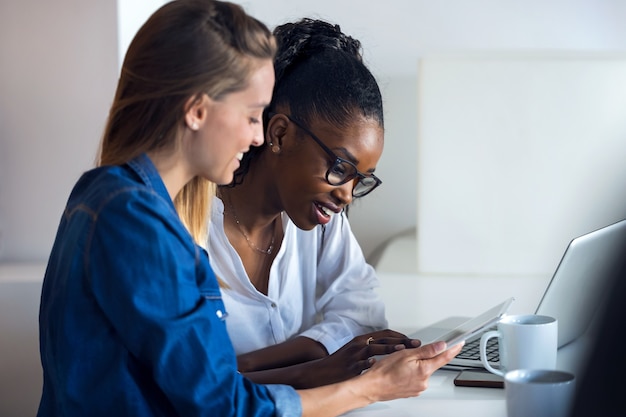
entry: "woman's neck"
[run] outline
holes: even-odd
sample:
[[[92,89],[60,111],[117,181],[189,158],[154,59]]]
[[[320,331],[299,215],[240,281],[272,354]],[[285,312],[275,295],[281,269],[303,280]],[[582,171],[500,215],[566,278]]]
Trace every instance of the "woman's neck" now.
[[[188,171],[186,167],[177,153],[169,151],[162,150],[149,152],[147,154],[158,172],[173,202],[180,191],[193,177]]]
[[[253,236],[266,229],[272,224],[280,214],[280,210],[266,208],[270,206],[266,200],[265,196],[257,189],[249,189],[242,184],[233,188],[227,187],[220,187],[218,191],[218,196],[222,201],[224,205],[224,214],[228,221],[234,222],[240,228],[244,230],[249,236]]]
[[[233,187],[229,186],[218,187],[218,195],[224,204],[226,212],[229,208],[236,213],[239,222],[248,233],[253,234],[257,231],[265,229],[268,225],[273,223],[282,211],[282,205],[275,188],[275,183],[270,174],[266,171],[254,169],[256,165],[252,164],[249,171],[243,179],[241,183]]]

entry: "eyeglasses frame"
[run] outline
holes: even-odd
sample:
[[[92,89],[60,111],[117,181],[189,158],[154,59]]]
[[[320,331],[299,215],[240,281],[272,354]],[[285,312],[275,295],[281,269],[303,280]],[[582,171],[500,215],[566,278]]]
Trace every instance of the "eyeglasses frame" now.
[[[382,184],[382,180],[373,174],[367,175],[364,174],[359,171],[354,163],[338,156],[322,142],[323,141],[300,122],[288,114],[280,113],[283,115],[291,122],[301,129],[315,141],[334,161],[326,172],[325,178],[328,183],[333,186],[339,186],[347,183],[359,177],[359,182],[365,178],[371,178],[375,180],[375,185],[369,189],[364,193],[356,195],[354,194],[355,186],[352,191],[353,198],[360,198],[372,192],[376,188]],[[338,183],[334,184],[329,180],[330,173],[333,167],[343,163],[346,163],[353,167],[355,173],[353,176],[345,178],[345,179]],[[270,118],[279,114],[279,113],[268,112],[268,117]]]

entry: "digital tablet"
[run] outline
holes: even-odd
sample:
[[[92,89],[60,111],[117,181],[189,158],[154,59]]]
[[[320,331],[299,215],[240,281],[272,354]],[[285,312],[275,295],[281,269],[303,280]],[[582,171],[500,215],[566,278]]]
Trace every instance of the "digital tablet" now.
[[[461,342],[471,338],[476,335],[486,330],[490,327],[494,325],[504,316],[514,299],[512,296],[510,298],[486,311],[478,316],[468,320],[452,330],[436,339],[440,341],[442,340],[446,342],[447,348],[451,348]]]

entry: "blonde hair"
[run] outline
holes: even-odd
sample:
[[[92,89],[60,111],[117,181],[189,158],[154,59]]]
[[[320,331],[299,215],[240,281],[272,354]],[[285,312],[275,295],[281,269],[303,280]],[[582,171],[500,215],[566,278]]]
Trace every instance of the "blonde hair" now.
[[[239,5],[215,0],[175,0],[159,8],[139,30],[130,45],[124,60],[117,88],[99,150],[97,165],[121,165],[146,152],[175,146],[184,128],[185,105],[190,99],[206,94],[217,101],[226,95],[246,88],[248,78],[259,60],[272,60],[276,51],[276,44],[273,36],[264,24],[246,14]],[[189,182],[176,197],[174,203],[181,219],[199,245],[205,246],[210,202],[215,190],[214,184],[204,178],[196,177]]]

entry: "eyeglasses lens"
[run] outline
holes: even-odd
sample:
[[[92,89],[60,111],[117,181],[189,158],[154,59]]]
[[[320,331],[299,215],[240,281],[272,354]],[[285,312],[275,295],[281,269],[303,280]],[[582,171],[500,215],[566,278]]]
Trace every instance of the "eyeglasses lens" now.
[[[372,178],[365,177],[367,178],[361,178],[356,185],[353,190],[353,196],[356,197],[364,196],[373,190],[379,184]]]
[[[339,159],[337,159],[331,168],[327,171],[327,179],[330,184],[336,186],[341,185],[353,180],[358,176],[358,172],[355,166],[346,161]],[[353,190],[353,196],[358,197],[367,194],[376,187],[378,183],[375,178],[369,177],[360,177]]]
[[[327,178],[328,182],[332,185],[341,185],[349,181],[354,178],[357,174],[356,168],[352,165],[340,159],[337,159],[331,168],[327,171]]]

